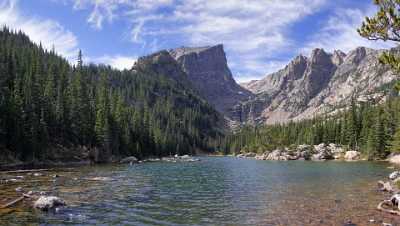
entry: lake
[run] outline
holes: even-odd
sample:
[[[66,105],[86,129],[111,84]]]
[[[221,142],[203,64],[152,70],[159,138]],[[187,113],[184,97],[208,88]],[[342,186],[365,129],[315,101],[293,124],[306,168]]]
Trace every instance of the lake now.
[[[313,162],[295,161],[283,162],[261,161],[250,159],[239,159],[231,157],[203,157],[200,162],[173,163],[169,162],[157,162],[132,165],[103,165],[79,167],[45,172],[41,175],[17,174],[25,176],[23,180],[0,185],[0,201],[16,193],[14,188],[21,187],[26,190],[47,191],[66,200],[69,205],[55,213],[45,213],[27,208],[21,205],[14,209],[0,212],[0,225],[23,225],[27,224],[58,225],[297,225],[344,225],[349,220],[358,225],[382,225],[382,221],[395,224],[400,222],[400,216],[393,216],[377,211],[375,206],[387,196],[377,191],[376,181],[387,177],[391,171],[386,163],[362,162]],[[3,179],[17,176],[3,173]],[[60,178],[49,177],[57,173]]]

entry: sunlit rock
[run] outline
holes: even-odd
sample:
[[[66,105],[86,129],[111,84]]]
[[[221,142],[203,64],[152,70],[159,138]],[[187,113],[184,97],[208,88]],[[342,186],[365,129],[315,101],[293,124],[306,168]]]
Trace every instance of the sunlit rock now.
[[[34,203],[34,208],[46,211],[53,209],[60,206],[64,206],[66,205],[65,201],[60,198],[53,196],[40,196],[38,200]]]

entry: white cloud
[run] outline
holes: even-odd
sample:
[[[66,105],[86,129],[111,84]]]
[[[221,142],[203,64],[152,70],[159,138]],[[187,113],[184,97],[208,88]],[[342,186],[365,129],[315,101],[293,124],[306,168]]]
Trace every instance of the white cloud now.
[[[359,28],[366,15],[373,15],[376,11],[376,7],[371,7],[364,10],[358,9],[338,9],[334,15],[330,17],[328,21],[323,26],[321,30],[315,35],[311,39],[300,51],[306,54],[310,53],[313,48],[323,48],[327,51],[331,52],[337,49],[347,52],[352,50],[360,46],[377,49],[383,49],[392,47],[395,45],[391,42],[375,41],[371,41],[361,37],[357,32],[357,28]]]
[[[45,48],[50,49],[54,46],[56,51],[71,60],[77,53],[78,42],[76,37],[73,33],[66,29],[57,22],[52,20],[33,17],[26,16],[22,14],[17,5],[18,1],[16,0],[2,0],[0,3],[0,24],[5,25],[13,29],[17,30],[21,30],[29,36],[32,41],[38,44],[41,43]]]
[[[223,43],[229,55],[228,60],[239,67],[233,66],[233,71],[247,71],[246,74],[263,75],[272,67],[265,59],[279,52],[289,51],[293,46],[293,41],[289,34],[290,26],[321,8],[329,0],[266,0],[262,1],[256,0],[226,0],[222,1],[212,0],[71,0],[74,4],[75,9],[91,9],[87,22],[97,29],[101,29],[105,21],[111,22],[116,18],[123,18],[131,23],[130,40],[135,44],[141,44],[143,48],[153,45],[160,40],[171,40],[176,38],[180,45],[194,46],[211,45]],[[173,45],[166,48],[173,48]]]
[[[282,67],[293,57],[299,53],[308,54],[310,50],[319,47],[331,51],[338,49],[348,51],[358,46],[364,46],[372,48],[385,48],[393,46],[391,43],[373,42],[359,37],[356,30],[365,16],[373,14],[377,9],[372,7],[365,9],[339,9],[344,6],[340,1],[333,3],[328,0],[190,0],[57,0],[73,2],[75,9],[82,9],[89,10],[87,22],[97,29],[102,29],[104,22],[110,23],[116,19],[123,19],[130,23],[129,30],[129,40],[135,45],[141,45],[141,50],[154,51],[161,47],[168,48],[179,46],[198,46],[223,44],[228,55],[228,60],[232,70],[238,80],[261,77]],[[300,43],[296,36],[291,33],[294,26],[308,16],[323,9],[327,9],[323,13],[331,13],[336,11],[321,28],[305,37],[308,41]]]
[[[117,69],[122,70],[127,69],[131,69],[137,59],[137,57],[128,56],[114,55],[115,56],[104,55],[104,56],[96,58],[90,58],[86,60],[89,62],[100,64],[104,64],[109,65]]]
[[[273,56],[278,52],[286,52],[293,48],[293,41],[289,33],[290,26],[318,10],[328,1],[324,0],[272,0],[266,1],[244,0],[206,1],[208,0],[186,0],[175,2],[172,10],[166,12],[159,20],[155,19],[159,26],[156,27],[149,25],[139,23],[137,19],[132,22],[140,25],[140,32],[135,32],[135,37],[145,36],[147,39],[162,36],[167,39],[172,37],[173,35],[180,36],[182,44],[192,46],[214,45],[219,43],[223,43],[226,51],[229,53],[228,59],[234,72],[240,73],[243,71],[254,76],[262,76],[276,67],[266,60],[269,57]],[[134,18],[149,16],[149,12],[142,10],[135,10]],[[238,73],[236,77],[241,77]]]

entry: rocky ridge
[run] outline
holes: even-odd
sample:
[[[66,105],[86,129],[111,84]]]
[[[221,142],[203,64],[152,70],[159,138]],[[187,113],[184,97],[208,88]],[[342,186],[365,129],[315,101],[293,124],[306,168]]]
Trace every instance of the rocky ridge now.
[[[286,122],[292,120],[299,120],[312,117],[322,113],[334,113],[337,109],[345,108],[353,96],[360,101],[371,100],[380,101],[385,98],[385,93],[379,92],[380,87],[391,82],[395,79],[395,75],[390,71],[388,67],[382,65],[378,60],[383,50],[375,50],[362,47],[360,47],[346,54],[338,50],[332,53],[328,53],[321,49],[314,49],[309,57],[300,55],[295,58],[283,69],[267,76],[263,79],[258,81],[253,81],[241,85],[254,93],[255,97],[249,100],[236,105],[230,113],[230,117],[242,123],[263,123],[270,124]]]
[[[248,100],[253,94],[236,83],[228,66],[226,56],[222,45],[216,45],[216,46],[193,48],[185,47],[169,50],[170,55],[175,59],[187,75],[188,79],[203,98],[216,108],[220,112],[224,114],[230,111],[231,107],[236,105],[242,101]]]

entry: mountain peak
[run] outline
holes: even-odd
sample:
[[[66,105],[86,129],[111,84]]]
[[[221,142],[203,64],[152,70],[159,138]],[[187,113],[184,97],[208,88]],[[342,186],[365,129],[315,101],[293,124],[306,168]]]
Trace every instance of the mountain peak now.
[[[241,101],[246,100],[252,95],[251,92],[243,88],[236,83],[228,66],[226,57],[222,43],[214,46],[198,47],[195,48],[191,47],[185,47],[169,50],[169,52],[182,68],[185,73],[187,74],[189,79],[203,98],[211,103],[220,112],[226,112],[233,106]]]
[[[324,49],[320,48],[317,48],[312,51],[310,59],[311,63],[319,64],[320,63],[327,63],[325,62],[330,61],[330,57],[328,53],[326,53]]]
[[[194,54],[199,54],[205,52],[219,52],[225,54],[224,51],[223,44],[218,44],[213,46],[195,47],[185,47],[185,46],[174,49],[169,50],[169,53],[176,59],[177,59],[185,55]]]
[[[340,50],[334,50],[332,57],[332,62],[337,66],[341,65],[344,61],[344,59],[346,56],[346,54]]]
[[[357,48],[349,52],[349,53],[346,58],[346,61],[351,62],[349,63],[357,64],[363,59],[366,57],[368,51],[370,51],[370,49],[368,49],[365,47],[357,47]]]

